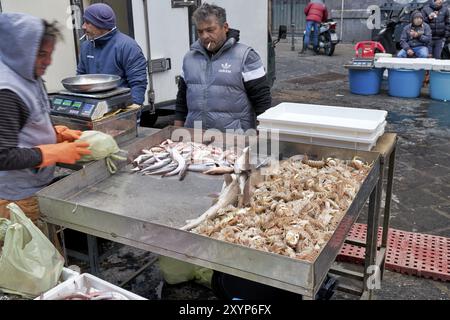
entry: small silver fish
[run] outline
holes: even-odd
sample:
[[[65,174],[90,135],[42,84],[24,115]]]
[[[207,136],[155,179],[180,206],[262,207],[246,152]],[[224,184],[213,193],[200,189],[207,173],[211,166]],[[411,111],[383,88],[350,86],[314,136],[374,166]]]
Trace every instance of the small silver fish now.
[[[176,175],[185,167],[186,163],[185,159],[183,158],[179,152],[175,149],[171,149],[170,154],[171,152],[171,157],[176,161],[178,165],[177,166],[173,171],[169,172],[162,176],[164,177]]]
[[[141,173],[154,171],[155,170],[157,170],[166,166],[172,162],[172,159],[163,159],[165,160],[161,160],[161,161],[147,167],[142,170],[141,169]]]
[[[145,173],[145,175],[163,175],[172,171],[177,167],[177,164],[173,163],[174,164],[170,164],[158,170],[150,172]]]

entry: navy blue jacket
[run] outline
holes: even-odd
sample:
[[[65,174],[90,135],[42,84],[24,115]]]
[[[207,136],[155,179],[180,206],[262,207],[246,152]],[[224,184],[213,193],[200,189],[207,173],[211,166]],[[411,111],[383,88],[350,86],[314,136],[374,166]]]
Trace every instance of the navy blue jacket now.
[[[412,22],[404,27],[401,37],[400,42],[402,49],[407,50],[417,47],[424,46],[428,48],[432,39],[431,29],[428,24],[424,22],[421,26],[417,27],[412,25]],[[411,29],[421,34],[419,38],[411,38],[410,34]]]
[[[429,4],[422,9],[422,14],[426,23],[428,23],[432,31],[432,36],[433,40],[442,39],[446,37],[450,36],[449,32],[450,30],[450,17],[447,5],[442,5],[440,9],[435,8],[434,2]],[[437,18],[430,20],[429,17],[430,14],[435,11],[439,12]]]
[[[89,41],[85,41],[81,46],[80,60],[77,69],[77,74],[113,74],[122,77],[122,81],[119,86],[130,88],[134,103],[142,105],[145,99],[145,94],[148,82],[147,79],[147,62],[143,54],[141,49],[135,40],[115,29],[109,33],[95,40]]]

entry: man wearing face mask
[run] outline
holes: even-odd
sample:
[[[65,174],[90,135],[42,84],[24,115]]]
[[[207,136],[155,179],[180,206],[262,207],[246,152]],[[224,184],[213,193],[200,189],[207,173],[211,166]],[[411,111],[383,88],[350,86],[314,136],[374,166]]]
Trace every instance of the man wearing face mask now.
[[[432,38],[431,30],[428,24],[423,21],[423,17],[420,11],[416,11],[412,13],[411,18],[412,23],[405,26],[402,33],[400,43],[402,49],[397,56],[401,58],[411,58],[415,57],[420,58],[427,58],[429,53],[429,49],[428,48],[431,42]]]
[[[450,15],[447,6],[443,4],[443,0],[431,0],[429,4],[425,6],[422,10],[422,14],[425,22],[429,24],[432,32],[432,40],[429,47],[429,56],[440,60],[444,44],[447,37],[450,36]]]
[[[224,132],[228,129],[233,130],[247,130],[256,128],[256,116],[264,112],[271,107],[271,96],[270,87],[262,61],[259,55],[249,46],[239,43],[239,31],[230,29],[227,22],[225,9],[205,3],[194,12],[193,18],[196,24],[199,38],[192,46],[190,51],[184,57],[181,77],[179,83],[179,90],[177,96],[175,126],[194,127],[194,122],[201,122],[203,129],[214,128]]]
[[[42,77],[51,63],[51,58],[57,39],[61,34],[56,26],[38,18],[24,14],[14,13],[2,13],[0,17],[0,175],[0,218],[9,216],[9,212],[6,207],[10,202],[15,202],[33,222],[42,229],[45,224],[41,224],[38,203],[34,194],[52,182],[56,163],[73,164],[84,155],[91,153],[87,142],[74,142],[80,137],[81,132],[62,126],[53,126],[50,117],[50,105]]]
[[[80,60],[77,69],[77,74],[111,74],[120,76],[122,78],[120,86],[130,88],[134,104],[142,106],[144,102],[147,85],[147,63],[144,55],[141,49],[135,40],[119,31],[116,26],[116,19],[115,14],[111,7],[106,4],[100,3],[96,3],[87,7],[84,13],[84,22],[82,27],[88,40],[81,45],[80,56]]]

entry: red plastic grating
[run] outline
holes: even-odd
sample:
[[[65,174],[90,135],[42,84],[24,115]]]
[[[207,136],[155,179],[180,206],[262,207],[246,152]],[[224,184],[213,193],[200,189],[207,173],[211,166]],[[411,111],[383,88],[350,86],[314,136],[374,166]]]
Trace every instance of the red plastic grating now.
[[[430,235],[409,232],[393,229],[389,229],[388,236],[388,244],[386,260],[386,269],[392,271],[442,281],[450,281],[450,238],[441,237]],[[337,261],[349,262],[359,264],[364,264],[365,249],[354,245],[344,244]],[[364,224],[354,224],[347,238],[349,240],[362,241],[366,241],[367,226]],[[380,245],[381,241],[382,229],[380,228],[378,234],[378,244]]]

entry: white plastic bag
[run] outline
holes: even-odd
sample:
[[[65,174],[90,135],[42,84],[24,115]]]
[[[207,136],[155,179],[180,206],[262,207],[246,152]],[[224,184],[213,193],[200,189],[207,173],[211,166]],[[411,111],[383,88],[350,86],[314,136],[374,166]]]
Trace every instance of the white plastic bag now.
[[[93,153],[89,155],[85,155],[81,158],[80,162],[87,162],[89,161],[105,159],[109,170],[112,174],[113,173],[117,172],[117,167],[112,160],[122,161],[126,161],[127,159],[123,157],[116,155],[121,151],[113,137],[109,135],[102,132],[96,131],[91,131],[87,130],[89,131],[84,131],[78,141],[84,141],[89,143],[90,145],[88,149]]]
[[[27,297],[35,297],[57,285],[59,279],[64,265],[64,259],[53,245],[41,231],[28,219],[20,208],[16,204],[12,203],[7,206],[10,211],[10,219],[12,223],[7,229],[4,241],[3,251],[0,257],[0,288],[5,292],[21,295]]]
[[[190,281],[194,281],[199,284],[203,285],[211,289],[211,283],[213,272],[213,270],[207,268],[201,267],[185,262],[164,256],[160,256],[158,261],[158,265],[162,275],[164,279],[167,283],[172,285]]]

